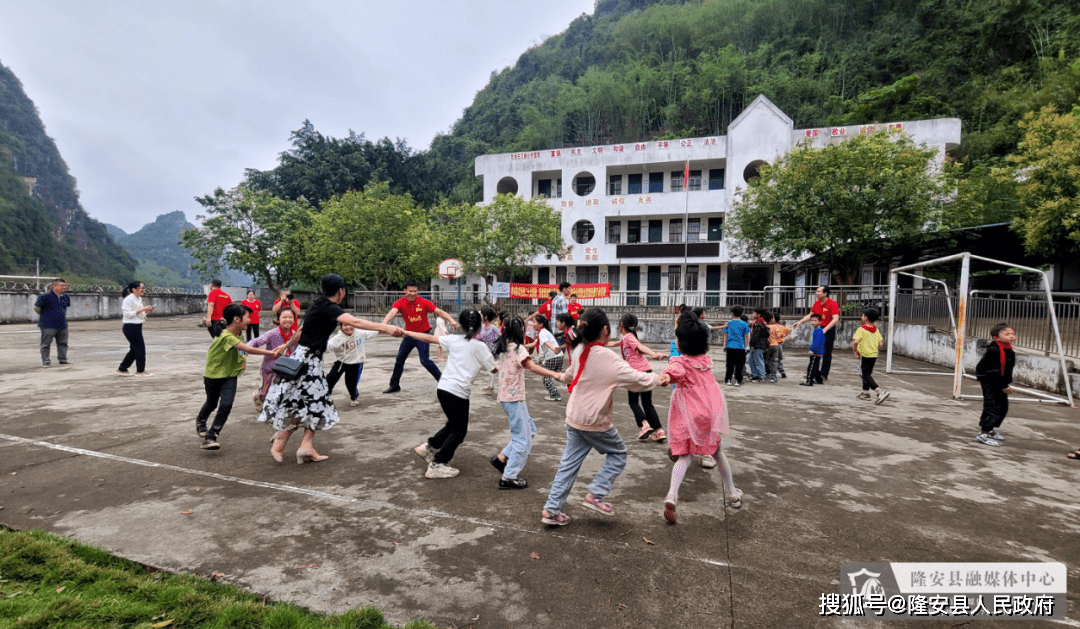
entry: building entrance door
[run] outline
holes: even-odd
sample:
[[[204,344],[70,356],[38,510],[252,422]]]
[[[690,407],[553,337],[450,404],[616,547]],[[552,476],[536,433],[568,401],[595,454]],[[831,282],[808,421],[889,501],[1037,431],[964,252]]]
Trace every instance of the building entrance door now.
[[[705,286],[706,290],[705,307],[718,307],[720,303],[721,273],[722,267],[719,265],[706,265],[706,279]]]
[[[648,266],[647,289],[648,291],[646,305],[655,306],[660,305],[661,273],[661,266]]]
[[[639,296],[636,292],[640,290],[640,266],[627,266],[627,273],[626,286],[627,292],[626,301],[626,305],[631,306],[635,306],[639,305]]]

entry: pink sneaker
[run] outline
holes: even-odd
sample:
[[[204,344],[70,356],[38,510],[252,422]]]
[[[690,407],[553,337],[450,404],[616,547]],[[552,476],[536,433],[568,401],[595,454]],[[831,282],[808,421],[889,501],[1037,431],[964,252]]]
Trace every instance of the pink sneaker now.
[[[664,443],[667,439],[666,435],[663,429],[661,428],[652,433],[649,438],[653,441],[660,443]]]
[[[646,424],[642,426],[642,427],[637,437],[638,440],[645,440],[654,432],[650,425]]]

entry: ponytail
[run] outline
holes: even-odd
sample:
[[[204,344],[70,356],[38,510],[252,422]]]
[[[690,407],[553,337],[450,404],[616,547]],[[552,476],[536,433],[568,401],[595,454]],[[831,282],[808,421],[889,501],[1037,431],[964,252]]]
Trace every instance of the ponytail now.
[[[637,327],[639,322],[637,317],[631,313],[627,313],[620,319],[620,324],[626,332],[628,334],[632,335],[637,339]]]
[[[514,317],[506,320],[501,334],[495,345],[493,353],[496,358],[509,351],[509,344],[514,343],[520,346],[524,344],[524,321],[519,317]]]
[[[583,343],[588,343],[597,342],[606,327],[610,332],[610,322],[605,312],[599,308],[590,308],[582,313],[575,330],[576,334],[574,338],[569,341],[571,349],[575,348]]]
[[[135,290],[137,290],[143,283],[139,281],[132,281],[124,288],[123,294],[125,297],[130,294]]]
[[[471,340],[479,332],[482,326],[482,318],[479,312],[474,309],[468,308],[461,311],[459,318],[459,323],[465,334],[465,340]]]

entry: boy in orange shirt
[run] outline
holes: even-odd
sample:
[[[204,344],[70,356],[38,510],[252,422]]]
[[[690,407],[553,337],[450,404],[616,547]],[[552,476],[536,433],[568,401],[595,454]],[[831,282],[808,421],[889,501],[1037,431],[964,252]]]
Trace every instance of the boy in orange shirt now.
[[[778,383],[777,373],[780,373],[782,377],[786,378],[782,364],[782,343],[786,337],[791,333],[792,329],[782,325],[775,316],[770,314],[767,321],[769,332],[769,346],[765,353],[766,367],[766,381],[771,375],[772,383]]]

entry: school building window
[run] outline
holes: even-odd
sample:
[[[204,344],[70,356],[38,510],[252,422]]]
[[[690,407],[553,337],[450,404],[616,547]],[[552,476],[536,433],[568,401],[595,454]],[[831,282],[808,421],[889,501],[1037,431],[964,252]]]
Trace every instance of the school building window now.
[[[708,232],[707,239],[710,241],[722,241],[722,235],[723,217],[710,217],[708,220]]]
[[[611,285],[611,291],[618,291],[620,286],[620,267],[616,265],[608,265],[608,280]]]
[[[648,224],[648,242],[653,243],[662,243],[663,220],[650,220]]]
[[[671,182],[671,192],[679,192],[683,190],[683,179],[684,171],[672,171],[670,176]]]
[[[620,243],[621,233],[621,221],[609,221],[607,234],[608,234],[607,242],[610,244],[616,244]]]
[[[627,222],[628,226],[627,243],[637,243],[641,242],[641,220],[631,220]]]
[[[613,196],[622,195],[622,175],[612,175],[609,179],[609,195]]]
[[[538,180],[538,196],[542,198],[551,198],[552,180],[548,179],[543,180]]]
[[[687,231],[686,238],[687,242],[698,242],[700,239],[700,218],[690,218],[687,223]]]
[[[662,193],[664,190],[663,182],[664,176],[662,172],[656,173],[649,173],[649,187],[648,191],[650,194],[655,193]]]
[[[560,267],[556,267],[556,278],[555,283],[560,284],[567,280],[567,267],[563,266],[558,266]]]
[[[686,291],[698,291],[698,283],[699,271],[697,265],[689,265],[686,267],[685,288]]]
[[[700,191],[702,182],[702,170],[689,170],[688,190],[693,191]]]
[[[640,194],[642,191],[642,174],[638,173],[639,174],[628,174],[628,194]]]
[[[709,173],[708,190],[719,190],[724,188],[724,181],[725,169],[710,169]]]
[[[683,223],[682,219],[671,219],[669,225],[669,242],[674,243],[678,243],[682,242]]]
[[[540,267],[538,270],[538,277],[537,282],[540,284],[550,284],[550,269],[547,267]]]
[[[599,266],[578,266],[576,269],[576,279],[577,283],[599,283]]]
[[[676,266],[668,266],[668,291],[676,291],[680,289],[680,268]]]

